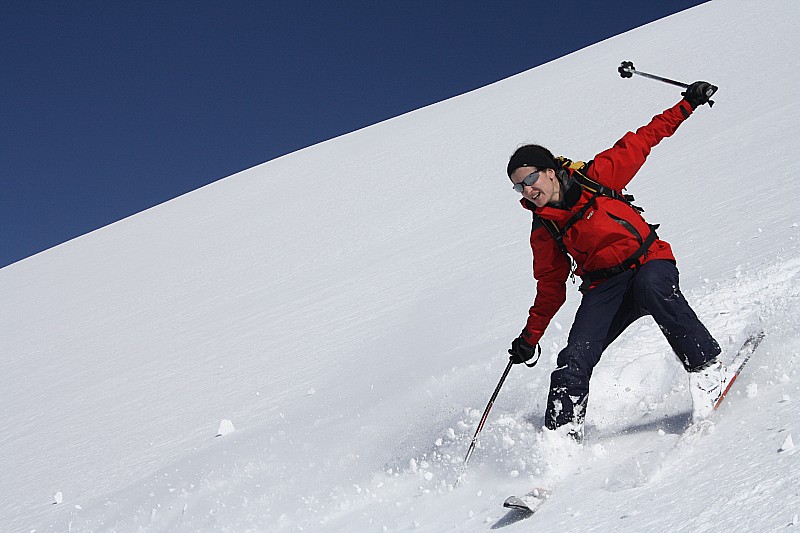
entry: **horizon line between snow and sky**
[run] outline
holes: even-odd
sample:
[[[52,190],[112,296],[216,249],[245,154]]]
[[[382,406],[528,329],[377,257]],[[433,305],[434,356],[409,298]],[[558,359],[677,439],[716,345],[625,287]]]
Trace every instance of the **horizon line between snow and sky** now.
[[[228,4],[212,1],[66,3],[48,0],[34,3],[5,3],[0,9],[5,28],[0,37],[3,53],[0,64],[7,75],[2,143],[3,179],[0,203],[0,268],[266,161],[499,81],[639,26],[703,3],[697,0],[671,0],[650,5],[628,0],[585,5],[571,1],[541,5],[520,1],[487,3],[475,1],[377,3],[356,1],[332,4],[309,1],[241,1]],[[323,162],[308,171],[308,180],[325,179]]]

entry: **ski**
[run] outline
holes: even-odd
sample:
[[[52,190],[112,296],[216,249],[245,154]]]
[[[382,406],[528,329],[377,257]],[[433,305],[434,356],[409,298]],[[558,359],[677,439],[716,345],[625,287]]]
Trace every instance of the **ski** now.
[[[503,502],[503,507],[513,510],[520,511],[531,514],[536,512],[552,494],[552,490],[542,488],[538,488],[521,497],[511,495]]]
[[[716,411],[722,403],[730,389],[749,360],[765,336],[765,332],[763,330],[749,336],[745,341],[734,357],[730,364],[731,368],[735,369],[722,393],[713,408],[712,413]]]

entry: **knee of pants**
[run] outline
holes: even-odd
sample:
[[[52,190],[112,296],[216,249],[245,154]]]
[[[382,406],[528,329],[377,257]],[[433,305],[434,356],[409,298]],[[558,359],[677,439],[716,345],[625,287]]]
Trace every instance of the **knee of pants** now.
[[[561,390],[573,395],[581,395],[588,392],[589,384],[593,369],[599,360],[602,349],[602,341],[580,341],[569,344],[559,355],[557,361],[558,368],[551,373],[551,390]]]
[[[564,367],[568,374],[584,376],[588,379],[591,375],[593,369],[599,361],[603,348],[604,343],[600,340],[595,341],[589,340],[571,340],[568,344],[559,354],[557,360],[557,372]]]

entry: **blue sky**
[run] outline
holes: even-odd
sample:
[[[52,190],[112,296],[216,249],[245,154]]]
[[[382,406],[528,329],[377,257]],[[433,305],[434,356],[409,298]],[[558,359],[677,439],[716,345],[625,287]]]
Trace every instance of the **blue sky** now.
[[[322,141],[509,77],[604,39],[703,2],[692,0],[628,0],[539,2],[535,1],[373,0],[157,1],[22,1],[0,0],[0,70],[3,74],[0,103],[0,268],[9,264],[247,168]],[[308,170],[309,181],[324,177],[323,166]]]

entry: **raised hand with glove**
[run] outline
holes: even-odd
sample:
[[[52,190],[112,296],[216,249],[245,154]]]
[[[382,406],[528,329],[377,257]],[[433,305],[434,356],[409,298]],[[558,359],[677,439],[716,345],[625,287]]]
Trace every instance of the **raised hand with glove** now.
[[[705,81],[696,81],[688,86],[686,90],[681,94],[690,105],[695,109],[702,105],[708,103],[710,107],[714,103],[710,101],[711,96],[717,91],[717,87]]]

